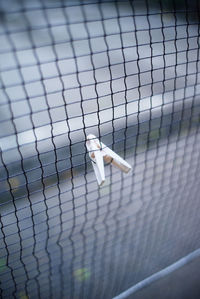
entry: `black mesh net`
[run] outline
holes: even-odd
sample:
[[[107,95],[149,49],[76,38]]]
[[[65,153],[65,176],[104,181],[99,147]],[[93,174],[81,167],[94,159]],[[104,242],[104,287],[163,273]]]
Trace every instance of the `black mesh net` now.
[[[180,258],[200,247],[199,187],[200,171],[200,113],[199,10],[199,1],[79,1],[43,0],[27,1],[1,0],[0,5],[0,63],[1,75],[0,98],[0,201],[1,216],[0,225],[0,290],[2,298],[111,298],[152,274],[168,266]],[[85,144],[87,134],[93,134],[131,164],[133,169],[130,173],[124,174],[110,165],[105,166],[106,182],[102,187],[98,187]]]

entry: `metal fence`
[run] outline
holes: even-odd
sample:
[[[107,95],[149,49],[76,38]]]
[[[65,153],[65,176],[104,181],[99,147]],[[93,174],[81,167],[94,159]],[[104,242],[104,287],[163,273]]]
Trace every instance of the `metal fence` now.
[[[21,1],[1,0],[0,5],[0,65],[1,75],[0,98],[0,276],[0,290],[2,298],[112,298],[140,281],[170,265],[200,247],[199,213],[200,145],[199,125],[200,121],[199,24],[200,14],[199,1],[69,1],[53,0]],[[134,170],[126,176],[110,165],[106,165],[106,182],[102,187],[98,187],[85,145],[86,137],[90,133],[95,135],[129,162]]]

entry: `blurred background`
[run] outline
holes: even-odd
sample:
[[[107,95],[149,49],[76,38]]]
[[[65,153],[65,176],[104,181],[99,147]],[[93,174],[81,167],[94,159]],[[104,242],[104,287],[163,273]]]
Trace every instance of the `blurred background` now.
[[[0,5],[0,68],[1,72],[0,101],[0,185],[1,232],[0,265],[1,297],[6,298],[66,298],[112,298],[132,285],[160,270],[199,247],[199,154],[200,91],[199,60],[199,19],[200,13],[198,1],[77,1],[45,0],[31,1],[1,0]],[[85,146],[86,135],[93,133],[134,166],[133,171],[126,176],[110,166],[106,166],[106,182],[100,189],[97,184]],[[197,283],[185,289],[199,295]],[[197,266],[193,275],[199,275]],[[179,285],[172,294],[178,292]]]

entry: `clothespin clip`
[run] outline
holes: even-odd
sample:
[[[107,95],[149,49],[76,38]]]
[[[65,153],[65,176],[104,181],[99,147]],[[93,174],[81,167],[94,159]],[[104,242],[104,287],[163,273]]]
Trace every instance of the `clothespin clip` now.
[[[126,173],[128,173],[131,169],[131,167],[127,162],[114,152],[111,149],[101,142],[99,140],[95,135],[91,134],[87,136],[86,146],[89,152],[89,155],[91,159],[93,167],[98,183],[100,186],[105,182],[105,178],[104,161],[108,163],[110,163],[118,168],[122,171]]]

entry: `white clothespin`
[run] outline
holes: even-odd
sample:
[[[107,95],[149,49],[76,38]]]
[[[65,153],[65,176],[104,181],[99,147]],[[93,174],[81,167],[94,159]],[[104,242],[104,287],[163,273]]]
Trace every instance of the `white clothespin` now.
[[[87,138],[86,145],[89,152],[89,155],[91,159],[93,167],[98,183],[100,186],[105,182],[105,178],[104,161],[108,163],[111,163],[118,168],[124,172],[127,173],[131,170],[131,166],[123,159],[104,144],[101,142],[99,140],[95,135],[91,134],[87,136]]]

